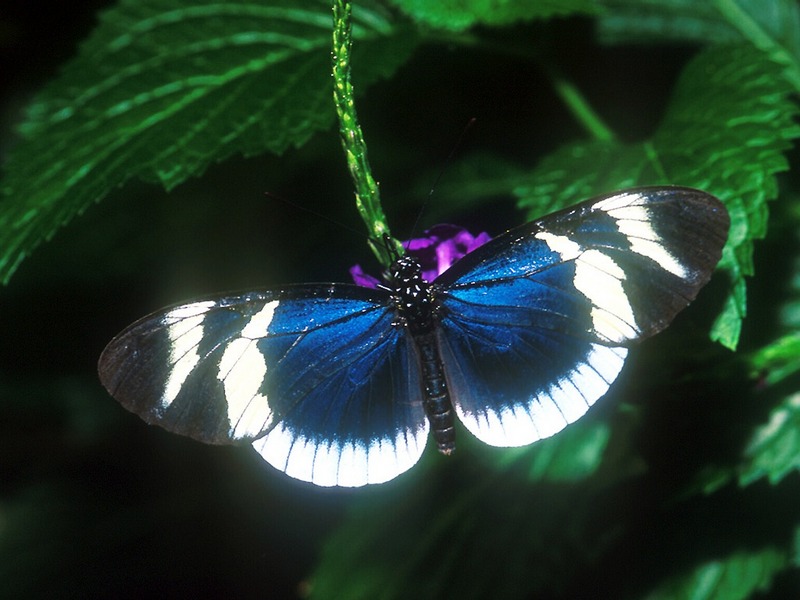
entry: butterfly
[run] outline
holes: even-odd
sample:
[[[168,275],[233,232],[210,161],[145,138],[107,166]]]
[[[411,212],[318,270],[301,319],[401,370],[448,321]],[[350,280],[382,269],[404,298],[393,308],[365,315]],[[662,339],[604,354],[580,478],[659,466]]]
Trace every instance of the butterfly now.
[[[422,278],[419,261],[407,254],[394,260],[384,285],[374,289],[341,283],[305,284],[213,297],[169,307],[133,323],[110,341],[99,359],[99,379],[114,398],[145,421],[208,444],[251,444],[269,464],[295,478],[323,486],[359,486],[389,481],[418,462],[431,432],[439,451],[447,455],[455,449],[456,419],[478,439],[492,446],[523,446],[555,434],[582,416],[606,392],[621,370],[630,346],[664,329],[707,283],[721,256],[729,228],[729,216],[721,201],[704,192],[684,187],[641,187],[601,196],[509,230],[469,253],[429,283]]]

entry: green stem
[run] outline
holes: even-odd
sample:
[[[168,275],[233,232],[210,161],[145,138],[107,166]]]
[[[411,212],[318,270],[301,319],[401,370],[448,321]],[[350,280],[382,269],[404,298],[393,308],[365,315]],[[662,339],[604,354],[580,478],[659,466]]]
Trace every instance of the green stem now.
[[[536,62],[549,79],[556,93],[562,100],[577,122],[594,138],[599,141],[614,141],[616,137],[612,129],[606,125],[580,91],[578,87],[571,81],[554,65],[546,60],[533,48],[516,44],[499,43],[492,40],[486,40],[471,34],[457,34],[437,33],[431,40],[440,43],[476,47],[498,53],[527,59]]]
[[[357,208],[369,232],[370,246],[380,262],[388,267],[392,260],[391,254],[382,241],[387,237],[392,239],[385,215],[381,206],[378,185],[371,174],[364,137],[358,121],[355,107],[353,87],[351,83],[350,54],[352,44],[351,27],[351,17],[352,7],[349,0],[333,0],[333,15],[334,19],[332,59],[332,73],[334,81],[333,96],[339,122],[340,135],[348,167],[355,186],[355,195]],[[399,242],[393,240],[397,252],[402,254],[403,250]]]
[[[614,132],[607,126],[595,111],[574,83],[566,78],[561,71],[551,64],[547,63],[543,60],[537,60],[539,64],[550,80],[555,90],[578,123],[591,135],[597,140],[608,142],[615,140]]]

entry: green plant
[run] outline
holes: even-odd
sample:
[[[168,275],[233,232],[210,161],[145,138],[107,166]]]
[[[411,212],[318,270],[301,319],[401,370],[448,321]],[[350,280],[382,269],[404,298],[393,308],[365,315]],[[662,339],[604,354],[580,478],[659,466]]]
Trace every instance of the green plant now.
[[[800,511],[796,507],[800,438],[797,258],[800,213],[790,145],[800,132],[796,122],[800,79],[800,6],[789,0],[670,0],[559,0],[516,2],[359,2],[354,7],[352,72],[374,168],[383,180],[386,212],[417,211],[438,170],[423,160],[381,112],[423,129],[451,109],[462,121],[477,116],[481,135],[459,152],[435,193],[428,213],[453,220],[513,196],[525,213],[495,227],[507,227],[604,191],[640,184],[674,183],[702,188],[727,202],[733,225],[715,286],[671,332],[644,346],[612,395],[583,420],[552,439],[514,451],[470,447],[449,463],[427,455],[421,474],[348,499],[349,516],[327,540],[312,579],[312,597],[575,597],[588,591],[610,597],[741,598],[796,584],[800,549]],[[7,284],[35,248],[97,202],[137,178],[173,190],[230,157],[288,153],[274,175],[300,178],[321,153],[344,171],[340,156],[330,153],[336,114],[331,97],[330,53],[331,11],[326,1],[270,0],[223,3],[180,0],[123,0],[105,12],[76,57],[32,100],[4,166],[0,210],[0,276]],[[607,82],[597,77],[623,71],[641,53],[649,57],[643,72],[674,68],[656,95],[634,77]],[[151,231],[132,245],[131,272],[146,271]],[[291,240],[290,251],[313,257],[314,226],[304,217],[303,236]],[[112,266],[120,263],[110,252],[120,238],[84,240],[82,257],[102,248]],[[418,134],[446,155],[457,129]],[[447,68],[469,79],[463,89],[435,87]],[[545,102],[548,122],[522,120],[518,112]],[[208,222],[206,203],[171,222]],[[341,183],[321,210],[340,219],[333,196],[350,194]],[[484,116],[492,124],[515,145],[487,139]],[[142,221],[164,236],[158,213]],[[602,69],[599,62],[624,57],[617,68]],[[504,98],[513,108],[496,110],[491,98]],[[122,235],[125,226],[114,220],[108,235]],[[484,104],[460,104],[473,91]],[[513,77],[502,78],[504,64],[514,64]],[[777,223],[767,231],[770,201]],[[421,80],[442,96],[413,87]],[[627,111],[642,122],[629,125]]]

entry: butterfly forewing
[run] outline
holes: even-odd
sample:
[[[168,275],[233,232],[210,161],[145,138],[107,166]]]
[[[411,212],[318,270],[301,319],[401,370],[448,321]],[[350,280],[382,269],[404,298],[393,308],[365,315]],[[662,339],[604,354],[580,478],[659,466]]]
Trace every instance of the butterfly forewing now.
[[[627,350],[625,346],[661,331],[707,282],[721,255],[730,220],[718,199],[697,190],[676,187],[634,189],[592,200],[505,233],[465,257],[435,281],[441,304],[439,336],[443,362],[455,409],[466,428],[486,443],[502,446],[523,445],[553,434],[582,415],[605,392],[621,370]]]
[[[322,485],[360,485],[388,480],[415,464],[424,448],[429,428],[424,414],[417,364],[409,360],[407,341],[392,323],[394,317],[387,292],[346,285],[299,285],[280,290],[211,299],[178,306],[138,321],[110,342],[100,359],[100,380],[117,400],[148,422],[207,443],[251,443],[268,462],[295,477]]]
[[[490,306],[495,310],[532,310],[540,315],[536,320],[554,319],[559,330],[572,334],[587,334],[603,344],[621,345],[653,335],[668,325],[677,313],[689,304],[709,279],[721,255],[729,227],[729,216],[720,201],[702,191],[681,187],[633,188],[594,199],[509,231],[464,257],[435,281],[450,296]]]

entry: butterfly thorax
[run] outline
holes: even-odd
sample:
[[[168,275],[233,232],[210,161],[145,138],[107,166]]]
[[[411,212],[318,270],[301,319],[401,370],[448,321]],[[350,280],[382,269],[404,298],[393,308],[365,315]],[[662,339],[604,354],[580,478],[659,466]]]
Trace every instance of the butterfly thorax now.
[[[410,256],[403,256],[394,262],[390,268],[390,284],[392,292],[392,298],[399,317],[398,324],[408,327],[412,337],[432,332],[434,330],[435,308],[430,285],[423,279],[421,267],[417,259]]]
[[[453,410],[445,377],[435,329],[436,307],[431,286],[423,279],[419,262],[413,257],[405,256],[394,262],[390,269],[390,283],[392,287],[392,296],[398,315],[398,325],[406,326],[413,341],[422,375],[424,395],[423,402],[439,451],[445,454],[451,454],[455,447],[455,435]]]

